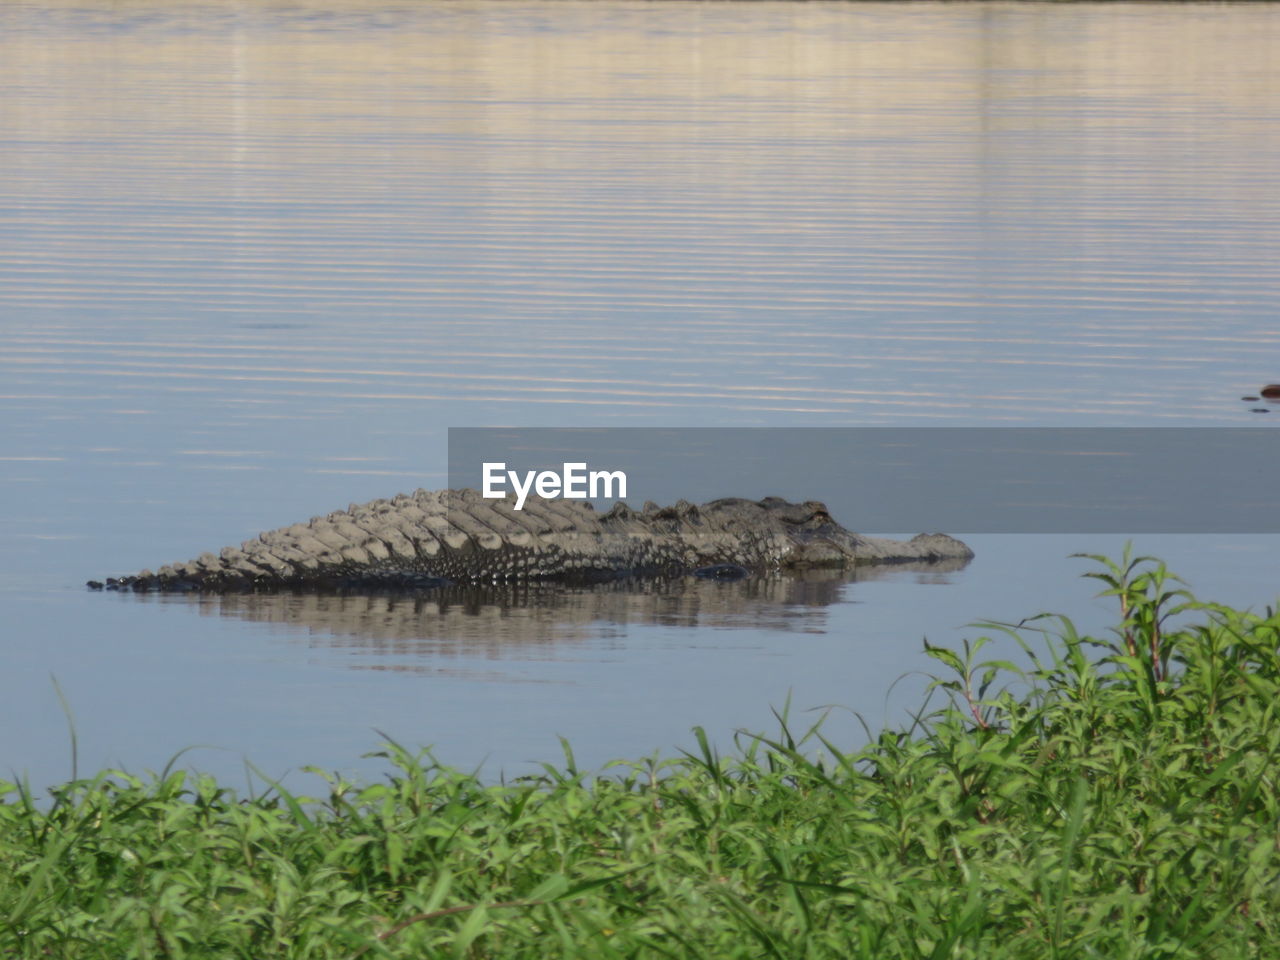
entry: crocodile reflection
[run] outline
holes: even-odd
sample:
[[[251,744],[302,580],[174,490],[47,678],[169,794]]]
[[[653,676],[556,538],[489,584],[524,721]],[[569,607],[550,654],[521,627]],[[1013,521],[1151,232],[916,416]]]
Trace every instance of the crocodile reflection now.
[[[802,575],[751,578],[734,582],[717,582],[689,577],[661,580],[626,580],[574,587],[536,581],[486,586],[448,587],[417,594],[354,595],[289,592],[232,594],[132,595],[139,601],[193,606],[201,615],[226,617],[267,626],[280,633],[308,636],[315,646],[359,654],[408,660],[417,657],[449,655],[494,659],[555,656],[551,648],[621,635],[627,626],[638,625],[806,632],[824,632],[829,605],[850,599],[851,583],[913,575],[921,583],[943,583],[967,561],[812,571]],[[370,670],[368,661],[351,666]]]

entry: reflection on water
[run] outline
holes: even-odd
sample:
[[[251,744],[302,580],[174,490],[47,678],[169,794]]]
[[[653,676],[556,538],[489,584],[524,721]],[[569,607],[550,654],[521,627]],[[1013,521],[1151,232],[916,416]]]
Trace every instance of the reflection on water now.
[[[0,198],[6,225],[0,236],[0,383],[33,423],[90,422],[126,451],[110,462],[151,462],[184,469],[415,474],[438,467],[404,444],[356,439],[370,420],[385,434],[421,439],[434,423],[773,423],[1262,421],[1237,405],[1244,386],[1275,379],[1280,327],[1274,321],[1280,194],[1272,188],[1280,15],[1274,5],[988,4],[400,3],[354,0],[220,4],[35,0],[0,4]],[[252,438],[217,446],[143,441],[139,434],[203,430]],[[283,436],[282,418],[343,430],[326,444]],[[38,436],[17,435],[0,454],[37,452]],[[63,443],[82,458],[88,445],[73,431]]]
[[[535,582],[477,587],[446,587],[414,595],[350,595],[297,592],[225,594],[125,594],[141,601],[194,607],[200,614],[269,625],[290,634],[306,633],[316,646],[374,657],[345,664],[356,669],[433,670],[439,658],[556,659],[558,647],[624,634],[628,625],[821,633],[826,629],[826,607],[849,601],[853,583],[914,576],[920,584],[944,584],[969,561],[957,560],[934,563],[868,566],[846,571],[819,571],[725,583],[690,577],[665,580],[620,581],[577,587]]]

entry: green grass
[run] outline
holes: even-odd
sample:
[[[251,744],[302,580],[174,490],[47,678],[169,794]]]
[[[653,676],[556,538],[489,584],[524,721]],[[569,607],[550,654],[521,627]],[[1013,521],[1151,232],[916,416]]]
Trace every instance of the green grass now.
[[[1280,746],[1280,618],[1196,602],[1156,562],[1126,558],[1117,565],[1098,558],[1100,577],[1123,611],[1114,635],[1084,638],[1066,618],[1039,618],[1016,625],[989,624],[959,651],[926,647],[946,674],[935,683],[949,698],[944,707],[851,752],[826,741],[821,729],[793,730],[783,714],[773,736],[740,736],[732,753],[721,757],[698,730],[693,751],[681,757],[616,764],[599,775],[578,771],[567,744],[563,761],[510,784],[487,784],[392,743],[384,753],[393,771],[383,783],[362,786],[326,776],[312,799],[277,788],[243,799],[207,777],[167,771],[143,780],[115,771],[65,784],[41,805],[20,785],[0,783],[0,958],[25,958],[633,958],[1230,958],[1280,955],[1280,802],[1275,775]],[[1015,637],[1031,657],[1029,668],[981,660],[987,637]]]

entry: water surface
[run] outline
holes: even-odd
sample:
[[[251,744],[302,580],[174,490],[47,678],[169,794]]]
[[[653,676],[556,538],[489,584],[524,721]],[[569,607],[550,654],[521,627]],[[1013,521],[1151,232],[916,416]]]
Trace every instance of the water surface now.
[[[568,621],[541,605],[484,603],[416,631],[390,607],[381,628],[335,626],[336,613],[88,596],[83,580],[173,561],[341,506],[445,480],[445,428],[451,426],[1276,425],[1280,406],[1239,399],[1280,378],[1280,197],[1273,188],[1280,14],[1273,5],[485,2],[16,2],[0,5],[0,595],[6,626],[0,663],[5,764],[43,783],[65,775],[66,755],[52,672],[78,713],[84,762],[158,766],[183,745],[217,744],[194,763],[234,771],[244,753],[274,772],[306,762],[342,767],[376,742],[375,727],[493,770],[551,756],[563,732],[590,762],[682,743],[695,722],[722,738],[738,725],[765,726],[770,703],[837,703],[881,717],[894,679],[921,667],[920,635],[958,643],[962,623],[1078,605],[1100,618],[1066,553],[1120,544],[1009,537],[986,542],[965,572],[841,584],[821,606],[712,594],[733,624],[702,614],[623,618],[579,597]],[[1159,542],[1198,586],[1231,601],[1262,604],[1276,596],[1270,537]],[[768,495],[735,476],[725,495]]]

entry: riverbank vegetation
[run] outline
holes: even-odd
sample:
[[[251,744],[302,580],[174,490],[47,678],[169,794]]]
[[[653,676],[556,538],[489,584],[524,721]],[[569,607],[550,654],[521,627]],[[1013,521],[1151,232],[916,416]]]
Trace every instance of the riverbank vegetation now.
[[[571,752],[533,777],[489,785],[393,743],[384,748],[392,772],[384,782],[364,786],[327,776],[310,799],[277,788],[242,798],[207,777],[171,770],[144,780],[115,771],[65,784],[44,801],[19,784],[0,784],[0,958],[548,958],[1160,958],[1270,956],[1280,939],[1280,721],[1280,618],[1193,601],[1156,562],[1102,562],[1095,574],[1119,605],[1119,623],[1111,636],[1081,637],[1066,617],[984,627],[958,650],[928,647],[946,704],[851,751],[827,741],[821,728],[798,729],[784,713],[772,735],[743,736],[722,756],[699,730],[687,755],[620,764],[592,775],[576,768]],[[1015,638],[1030,657],[1015,663],[985,660],[986,636]]]

